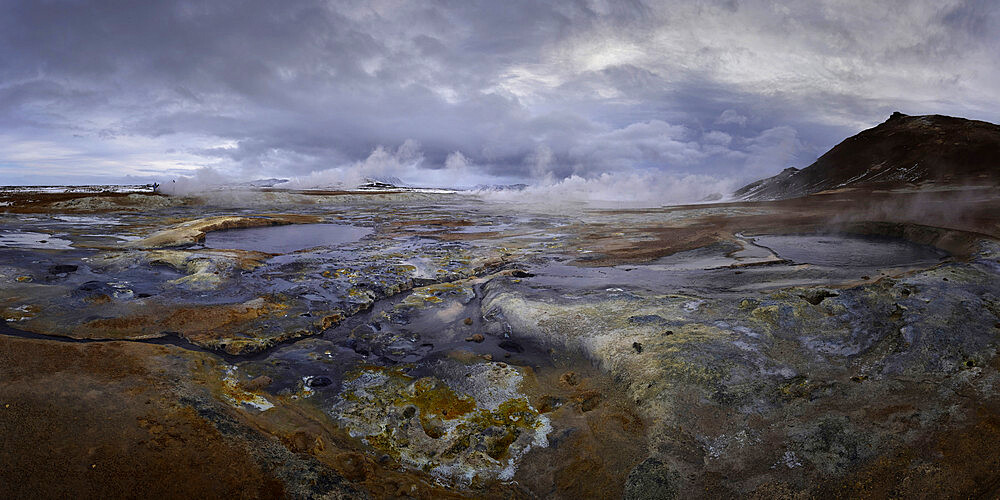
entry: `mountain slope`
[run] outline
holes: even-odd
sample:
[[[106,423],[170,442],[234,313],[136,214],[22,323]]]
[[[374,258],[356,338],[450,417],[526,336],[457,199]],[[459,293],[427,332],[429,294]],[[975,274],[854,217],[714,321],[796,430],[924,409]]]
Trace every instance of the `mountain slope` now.
[[[792,198],[826,190],[850,187],[889,188],[932,183],[939,185],[1000,185],[1000,126],[986,122],[938,115],[910,116],[896,112],[884,123],[847,139],[833,148],[808,167],[801,169],[789,168],[774,176],[746,185],[733,194],[738,198],[748,200],[766,200]]]

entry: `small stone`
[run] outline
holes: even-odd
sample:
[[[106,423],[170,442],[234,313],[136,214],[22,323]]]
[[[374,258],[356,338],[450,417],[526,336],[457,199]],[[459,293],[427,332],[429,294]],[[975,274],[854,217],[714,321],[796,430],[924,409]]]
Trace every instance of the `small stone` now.
[[[674,333],[675,332],[671,330],[667,330],[662,334],[665,336],[673,335]]]
[[[299,453],[314,453],[318,451],[322,451],[325,447],[322,438],[309,431],[305,430],[298,430],[289,436],[282,438],[292,451]]]
[[[256,391],[261,390],[265,388],[270,385],[273,381],[270,376],[262,375],[252,379],[244,382],[240,384],[240,388],[246,391]]]
[[[602,397],[600,393],[595,390],[589,390],[578,393],[572,396],[572,400],[579,405],[580,410],[583,412],[588,412],[593,410],[600,404]]]
[[[473,321],[471,317],[468,317],[463,320],[463,323],[468,326],[473,324]]]
[[[32,277],[30,276],[24,275],[26,276],[20,276],[16,277],[16,281],[19,282],[28,282],[32,281]]]
[[[492,361],[493,360],[493,356],[490,354],[486,354],[482,355],[482,358],[488,361]]]
[[[485,339],[485,337],[481,334],[478,333],[471,336],[465,338],[465,341],[470,342],[482,343]]]
[[[552,411],[556,409],[562,405],[564,401],[560,398],[550,395],[542,396],[538,405],[539,409],[538,408],[539,413],[547,413]]]
[[[826,298],[837,297],[838,294],[830,291],[821,289],[815,289],[811,290],[808,290],[799,296],[814,306],[822,303]]]
[[[578,375],[574,372],[570,371],[563,374],[560,378],[560,382],[570,386],[574,386],[578,385],[580,381]]]
[[[642,353],[643,348],[642,344],[638,342],[633,342],[632,346],[634,350],[638,353]]]

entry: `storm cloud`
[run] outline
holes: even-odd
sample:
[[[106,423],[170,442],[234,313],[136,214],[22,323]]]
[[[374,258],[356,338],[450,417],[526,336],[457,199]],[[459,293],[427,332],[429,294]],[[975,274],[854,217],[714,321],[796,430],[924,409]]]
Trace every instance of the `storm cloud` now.
[[[1000,9],[992,1],[791,1],[551,2],[232,0],[155,2],[109,1],[10,0],[0,4],[0,184],[161,181],[206,169],[225,178],[289,177],[301,183],[348,182],[365,175],[397,177],[414,185],[464,185],[517,182],[581,185],[610,176],[625,178],[717,179],[725,186],[775,173],[788,166],[804,166],[845,137],[883,121],[894,109],[910,114],[942,113],[1000,122]]]

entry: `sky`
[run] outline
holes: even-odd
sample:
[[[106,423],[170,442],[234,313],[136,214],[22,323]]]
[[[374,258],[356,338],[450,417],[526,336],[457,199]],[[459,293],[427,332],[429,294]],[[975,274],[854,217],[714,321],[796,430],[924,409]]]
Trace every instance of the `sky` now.
[[[187,177],[205,183],[280,177],[304,187],[395,177],[410,185],[459,186],[516,183],[555,186],[564,191],[614,185],[613,193],[643,188],[678,195],[730,189],[790,166],[804,167],[842,139],[883,122],[895,110],[908,114],[948,114],[1000,123],[1000,1],[972,0],[640,1],[375,1],[267,0],[155,1],[4,0],[0,2],[0,184],[41,184],[159,182]]]

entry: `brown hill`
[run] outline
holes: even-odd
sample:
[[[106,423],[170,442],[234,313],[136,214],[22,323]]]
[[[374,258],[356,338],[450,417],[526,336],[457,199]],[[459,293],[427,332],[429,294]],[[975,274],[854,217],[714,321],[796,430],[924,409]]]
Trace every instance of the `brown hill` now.
[[[803,169],[789,168],[775,176],[757,181],[741,188],[733,194],[738,198],[748,200],[765,200],[793,198],[832,189],[865,187],[886,189],[910,186],[945,185],[1000,185],[1000,126],[986,122],[938,115],[910,116],[895,112],[885,122],[845,140],[820,157],[816,162]]]

